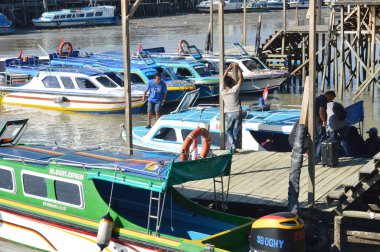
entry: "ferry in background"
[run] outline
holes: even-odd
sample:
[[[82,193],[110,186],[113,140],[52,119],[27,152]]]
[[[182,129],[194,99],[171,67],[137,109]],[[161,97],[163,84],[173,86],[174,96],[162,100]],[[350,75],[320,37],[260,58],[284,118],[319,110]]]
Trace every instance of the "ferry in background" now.
[[[15,29],[11,27],[11,23],[4,14],[0,13],[0,35],[3,34],[7,34],[14,33]]]
[[[267,1],[265,0],[259,0],[261,1],[257,1],[247,2],[246,5],[246,12],[266,12],[270,11],[268,7],[267,6]],[[242,9],[244,9],[244,6],[242,6]]]
[[[268,0],[267,3],[267,8],[271,10],[282,10],[283,8],[283,0]],[[287,3],[286,4],[287,6]]]
[[[58,28],[65,27],[84,26],[107,25],[112,25],[117,23],[118,19],[115,15],[115,6],[95,6],[93,7],[86,7],[78,9],[65,9],[58,11],[47,12],[43,13],[41,17],[37,19],[32,20],[34,26],[40,28]]]
[[[227,0],[225,1],[224,2],[224,11],[227,12],[240,12],[243,4],[242,0]],[[209,12],[210,10],[210,1],[201,1],[196,7],[199,12]],[[218,0],[213,0],[213,9],[216,13],[218,9]]]

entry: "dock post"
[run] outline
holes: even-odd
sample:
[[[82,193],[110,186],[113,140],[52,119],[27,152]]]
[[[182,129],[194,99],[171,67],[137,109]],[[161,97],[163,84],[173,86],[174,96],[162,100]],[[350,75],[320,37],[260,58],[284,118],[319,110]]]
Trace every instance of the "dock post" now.
[[[43,7],[45,12],[49,11],[48,10],[48,0],[43,0]]]
[[[295,26],[299,26],[299,20],[298,9],[298,5],[296,5],[295,16]]]
[[[244,0],[243,3],[243,24],[242,39],[241,41],[243,46],[246,46],[246,0]]]
[[[209,29],[210,36],[210,40],[209,53],[213,54],[213,41],[214,43],[213,34],[213,25],[214,27],[213,22],[213,3],[212,5],[210,1],[210,3],[210,30]]]
[[[315,0],[310,0],[309,11],[310,11],[309,26],[309,84],[309,97],[308,130],[310,138],[308,164],[308,206],[314,206],[315,196],[315,105],[314,107],[315,99],[315,81],[316,63],[315,59],[316,55],[316,45],[315,47],[316,39],[315,6]]]
[[[374,6],[369,7],[371,8],[371,16],[370,14],[371,20],[371,26],[370,24],[371,30],[371,42],[370,51],[371,59],[371,63],[370,67],[371,67],[370,75],[371,75],[375,74],[375,69],[376,61],[375,63],[376,57],[376,10],[376,6],[372,5]],[[370,83],[370,90],[371,102],[374,103],[374,96],[375,82],[375,78],[373,78]]]
[[[344,31],[344,8],[342,5],[340,8],[340,16],[341,18],[340,23],[341,21],[340,29],[340,33],[341,37],[340,42],[340,58],[341,62],[340,67],[340,83],[341,89],[339,95],[340,93],[340,98],[342,101],[345,93],[345,51],[344,44],[345,36]]]
[[[220,93],[219,97],[220,117],[220,124],[219,128],[220,132],[220,147],[221,149],[225,149],[225,125],[224,104],[221,92],[223,90],[224,84],[223,76],[224,70],[224,53],[225,55],[224,48],[224,0],[219,0],[218,5],[218,28],[219,40],[218,44],[219,48],[219,77]]]
[[[285,53],[285,40],[287,27],[286,22],[286,0],[283,0],[283,35],[282,40],[281,55],[284,55]]]
[[[305,35],[303,35],[302,40],[302,65],[306,60],[306,42]],[[309,84],[305,82],[306,74],[306,66],[305,66],[303,67],[302,68],[302,83],[303,85],[307,85]]]
[[[355,87],[359,88],[360,84],[361,65],[360,64],[360,54],[361,36],[361,9],[359,4],[357,7],[357,23],[356,42],[356,84],[357,86]]]
[[[124,70],[124,81],[125,103],[125,122],[124,122],[126,133],[126,152],[129,154],[133,154],[132,131],[132,126],[131,103],[131,94],[130,71],[130,46],[129,23],[129,19],[127,18],[128,12],[129,0],[122,0],[121,3],[122,25],[122,34],[123,48]]]

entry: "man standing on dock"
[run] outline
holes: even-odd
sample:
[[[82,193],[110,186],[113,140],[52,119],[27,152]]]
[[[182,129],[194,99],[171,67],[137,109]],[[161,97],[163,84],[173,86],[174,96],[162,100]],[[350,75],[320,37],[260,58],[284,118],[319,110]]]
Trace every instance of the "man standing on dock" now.
[[[149,96],[147,101],[148,121],[146,128],[151,128],[151,122],[153,110],[155,111],[156,116],[156,120],[158,120],[160,116],[160,111],[165,102],[167,93],[167,87],[165,83],[161,79],[161,74],[157,72],[154,76],[154,79],[150,80],[147,84],[144,91],[142,101],[145,102],[146,95],[149,90]]]
[[[229,148],[232,148],[233,153],[237,153],[236,148],[238,146],[240,138],[240,134],[242,123],[242,114],[241,104],[239,96],[241,86],[244,80],[242,72],[237,63],[234,63],[229,65],[225,71],[223,76],[224,84],[221,94],[225,105],[224,110],[226,121],[226,129],[227,141]],[[236,68],[238,73],[238,79],[236,84],[234,86],[234,79],[228,75],[229,71],[234,69],[232,68]]]
[[[327,114],[327,103],[332,102],[336,96],[335,92],[333,91],[327,91],[326,93],[321,95],[317,97],[315,101],[316,125],[316,134],[315,145],[316,143],[315,152],[316,162],[320,162],[321,160],[321,145],[324,140],[325,140],[326,136]]]

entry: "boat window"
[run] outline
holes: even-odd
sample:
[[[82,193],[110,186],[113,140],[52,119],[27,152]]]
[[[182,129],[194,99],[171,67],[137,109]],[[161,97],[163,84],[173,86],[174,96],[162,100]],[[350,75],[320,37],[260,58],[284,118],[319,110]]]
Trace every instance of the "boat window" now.
[[[54,19],[59,19],[59,15],[55,15],[57,16],[54,16]]]
[[[24,192],[27,194],[28,194],[41,197],[47,197],[47,191],[46,182],[46,178],[32,175],[28,174],[24,174],[22,175],[23,181]]]
[[[177,141],[177,139],[175,131],[173,128],[160,128],[156,134],[155,133],[154,139],[160,139],[170,141]]]
[[[167,70],[168,69],[163,69],[163,71],[161,75],[162,80],[164,81],[168,81],[172,80],[172,76],[170,74]]]
[[[265,67],[260,64],[257,60],[244,60],[243,63],[247,68],[250,71],[262,69],[265,69]]]
[[[110,73],[108,74],[107,75],[107,76],[121,87],[124,87],[124,81],[123,76],[120,75],[115,73]]]
[[[94,13],[88,13],[87,12],[86,17],[93,17],[94,15]]]
[[[206,66],[202,65],[197,65],[199,66],[194,66],[195,71],[202,77],[205,77],[212,76],[212,74],[210,70]]]
[[[95,15],[96,16],[98,17],[103,15],[103,12],[96,12]]]
[[[82,78],[75,78],[76,81],[78,85],[79,89],[89,89],[96,90],[97,88],[98,87],[89,80],[90,79]]]
[[[178,69],[177,67],[176,74],[179,77],[186,77],[184,78],[194,77],[190,71],[188,69],[179,67]]]
[[[156,73],[157,72],[149,71],[145,73],[145,76],[150,80],[154,79],[154,76]]]
[[[66,16],[64,15],[60,15],[60,19],[65,19]]]
[[[67,14],[69,15],[66,15],[66,18],[71,18],[71,14]]]
[[[80,187],[76,184],[61,181],[55,180],[54,182],[56,199],[59,201],[79,206],[81,206],[81,199],[80,194],[81,196]]]
[[[45,77],[42,81],[46,88],[60,88],[60,85],[56,77],[54,76],[49,76]]]
[[[104,87],[109,88],[116,88],[117,86],[113,81],[105,76],[99,76],[101,77],[97,77],[96,80],[100,82]]]
[[[70,77],[61,77],[61,80],[65,89],[75,89],[75,87]]]
[[[133,73],[131,73],[131,84],[145,84],[141,77],[137,74]]]
[[[84,13],[80,13],[82,14],[76,14],[76,17],[84,17]]]
[[[0,190],[8,191],[13,192],[15,191],[14,179],[13,172],[10,170],[2,168],[0,168]]]

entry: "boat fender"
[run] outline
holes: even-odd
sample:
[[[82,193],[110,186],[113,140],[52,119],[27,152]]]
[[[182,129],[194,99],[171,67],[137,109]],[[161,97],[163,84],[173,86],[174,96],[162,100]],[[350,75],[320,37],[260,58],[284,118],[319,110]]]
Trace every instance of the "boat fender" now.
[[[190,46],[188,42],[185,40],[180,40],[178,46],[178,53],[186,53],[186,52],[183,47],[183,43],[184,44],[188,47]]]
[[[100,247],[101,251],[109,245],[111,238],[114,222],[112,218],[108,212],[106,215],[102,217],[99,224],[97,236],[97,245]]]
[[[207,129],[203,128],[197,128],[191,132],[185,139],[181,149],[180,159],[181,161],[185,161],[189,159],[189,151],[190,147],[194,140],[201,136],[203,137],[202,145],[202,149],[200,155],[201,158],[205,158],[208,154],[210,150],[211,144],[211,139],[212,139]]]
[[[63,96],[58,96],[60,97],[55,97],[54,99],[54,103],[61,103],[66,102],[69,100],[67,98]]]
[[[73,47],[71,43],[67,41],[66,41],[62,43],[61,43],[58,48],[58,52],[59,56],[68,57],[73,53]]]

